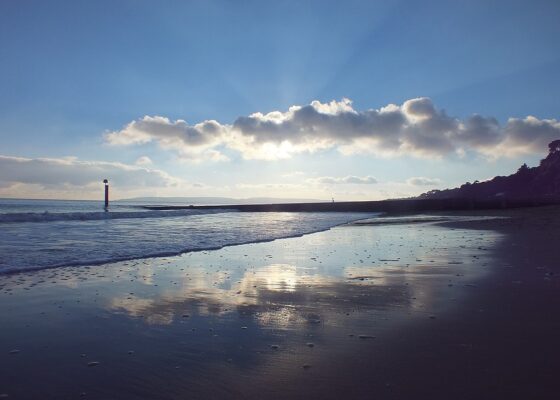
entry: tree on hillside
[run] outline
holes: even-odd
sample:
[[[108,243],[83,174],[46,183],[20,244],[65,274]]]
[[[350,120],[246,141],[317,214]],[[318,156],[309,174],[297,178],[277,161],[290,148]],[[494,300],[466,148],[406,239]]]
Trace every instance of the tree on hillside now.
[[[549,153],[551,154],[555,154],[560,152],[560,139],[552,142],[548,145],[549,147]]]
[[[487,199],[496,198],[496,196],[503,198],[533,198],[541,196],[555,196],[560,198],[560,138],[548,144],[549,152],[547,157],[541,160],[538,167],[529,167],[524,163],[514,174],[507,176],[497,176],[490,180],[482,182],[476,181],[472,183],[468,182],[455,189],[435,190],[425,193],[419,196],[421,198],[464,198]]]

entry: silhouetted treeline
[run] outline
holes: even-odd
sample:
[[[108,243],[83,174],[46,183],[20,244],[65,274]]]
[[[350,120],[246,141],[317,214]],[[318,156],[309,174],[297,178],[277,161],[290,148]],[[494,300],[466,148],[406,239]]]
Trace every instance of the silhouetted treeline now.
[[[530,168],[524,163],[515,174],[507,176],[498,176],[488,181],[468,183],[464,184],[458,188],[442,190],[433,190],[418,196],[422,199],[450,199],[454,198],[471,199],[516,199],[536,199],[553,198],[560,199],[560,139],[549,143],[549,155],[541,161],[539,166]]]

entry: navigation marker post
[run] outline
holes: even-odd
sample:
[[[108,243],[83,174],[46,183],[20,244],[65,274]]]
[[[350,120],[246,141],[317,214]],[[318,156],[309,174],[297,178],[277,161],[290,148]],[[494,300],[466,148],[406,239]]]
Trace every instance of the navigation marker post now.
[[[105,211],[108,211],[109,205],[109,189],[108,180],[104,178],[103,182],[105,185],[105,198],[104,196],[105,201],[104,205]]]

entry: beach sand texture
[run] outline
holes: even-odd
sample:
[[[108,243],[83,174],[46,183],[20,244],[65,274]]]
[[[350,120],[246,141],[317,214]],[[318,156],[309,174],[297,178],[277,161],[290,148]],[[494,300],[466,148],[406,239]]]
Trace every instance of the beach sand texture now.
[[[389,399],[394,398],[469,399],[555,399],[560,366],[560,253],[560,207],[452,214],[463,217],[491,215],[509,218],[443,222],[406,221],[384,225],[348,225],[301,237],[184,254],[180,256],[129,261],[89,267],[70,267],[0,276],[0,396],[11,399],[210,399],[297,399]]]

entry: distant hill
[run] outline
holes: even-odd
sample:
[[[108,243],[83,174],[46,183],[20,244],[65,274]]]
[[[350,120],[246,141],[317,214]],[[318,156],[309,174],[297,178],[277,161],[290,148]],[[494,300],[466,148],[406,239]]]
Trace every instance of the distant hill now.
[[[498,176],[488,181],[470,183],[466,183],[458,188],[442,190],[432,190],[417,197],[423,199],[454,199],[458,198],[484,200],[503,198],[504,199],[531,199],[554,198],[560,199],[560,139],[549,143],[549,155],[541,161],[539,166],[530,168],[524,163],[515,174],[507,176]]]
[[[135,197],[137,198],[121,199],[116,201],[119,202],[161,204],[206,205],[227,205],[250,204],[268,204],[291,203],[307,203],[311,202],[315,203],[324,201],[325,200],[309,199],[275,198],[263,197],[257,197],[240,199],[224,197]]]

